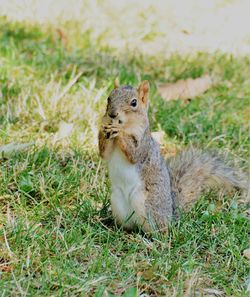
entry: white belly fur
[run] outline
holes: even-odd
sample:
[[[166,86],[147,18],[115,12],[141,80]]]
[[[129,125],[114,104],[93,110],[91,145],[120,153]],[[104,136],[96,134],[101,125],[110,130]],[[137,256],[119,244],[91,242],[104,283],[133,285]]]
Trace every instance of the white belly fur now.
[[[141,189],[141,182],[140,177],[135,165],[129,163],[123,153],[117,148],[113,152],[109,161],[108,162],[109,175],[111,180],[112,185],[111,204],[113,214],[119,223],[123,225],[128,228],[132,228],[137,223],[143,224],[142,215],[145,219],[145,212],[144,203],[145,199],[143,193]]]

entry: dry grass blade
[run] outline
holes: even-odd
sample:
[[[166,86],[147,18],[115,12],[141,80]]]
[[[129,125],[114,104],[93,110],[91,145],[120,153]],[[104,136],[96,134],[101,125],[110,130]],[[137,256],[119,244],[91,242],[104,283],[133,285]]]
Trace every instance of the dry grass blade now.
[[[5,243],[9,256],[12,258],[13,254],[11,250],[8,242],[7,237],[5,230],[3,230],[3,232]]]
[[[8,155],[14,152],[20,151],[25,149],[35,144],[33,143],[35,142],[32,142],[28,143],[11,143],[4,145],[0,146],[0,156],[1,154],[5,155]]]
[[[224,292],[220,290],[212,288],[205,288],[204,290],[203,288],[203,293],[206,295],[203,295],[209,297],[214,297],[225,296]]]
[[[212,83],[212,78],[208,75],[206,75],[199,78],[195,79],[180,80],[174,83],[169,83],[161,85],[158,86],[158,91],[162,98],[167,101],[179,99],[183,99],[184,100],[193,98],[202,94],[211,87]]]
[[[194,273],[185,281],[184,286],[183,297],[187,297],[191,296],[193,290],[197,282],[198,278],[198,270],[194,271]]]
[[[66,138],[70,136],[73,130],[73,125],[72,123],[68,123],[64,121],[61,121],[59,124],[59,128],[58,132],[54,135],[53,139],[53,143],[55,143],[60,140]]]
[[[60,94],[54,97],[51,101],[55,103],[56,104],[70,89],[78,80],[81,76],[82,76],[83,72],[81,72],[77,74],[66,86]]]

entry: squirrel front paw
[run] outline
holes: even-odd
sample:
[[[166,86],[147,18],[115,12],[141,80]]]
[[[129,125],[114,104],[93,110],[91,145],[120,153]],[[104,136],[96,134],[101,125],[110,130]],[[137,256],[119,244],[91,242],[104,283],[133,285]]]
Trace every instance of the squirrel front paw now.
[[[117,125],[113,124],[108,124],[103,126],[103,130],[106,137],[106,139],[111,139],[116,137],[117,135],[118,137],[119,131],[119,127]]]

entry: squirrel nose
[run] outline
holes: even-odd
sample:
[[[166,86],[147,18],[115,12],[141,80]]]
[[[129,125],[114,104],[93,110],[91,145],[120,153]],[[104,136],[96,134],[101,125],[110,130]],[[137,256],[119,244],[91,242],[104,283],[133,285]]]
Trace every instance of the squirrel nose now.
[[[113,119],[117,117],[118,115],[117,111],[116,113],[114,112],[110,113],[109,112],[109,117]]]

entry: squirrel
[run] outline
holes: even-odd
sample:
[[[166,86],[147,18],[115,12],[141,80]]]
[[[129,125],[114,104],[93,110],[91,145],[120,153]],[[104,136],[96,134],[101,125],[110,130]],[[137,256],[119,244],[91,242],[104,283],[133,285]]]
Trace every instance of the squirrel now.
[[[116,79],[113,89],[108,98],[106,111],[102,119],[102,124],[98,135],[100,155],[107,163],[112,190],[111,197],[111,209],[116,222],[126,229],[132,229],[137,226],[147,233],[157,230],[167,233],[169,221],[178,215],[178,209],[185,209],[197,200],[203,191],[219,186],[229,189],[235,188],[245,191],[249,191],[248,181],[245,175],[239,170],[229,166],[217,156],[212,155],[197,149],[191,149],[184,151],[177,156],[167,161],[161,155],[159,146],[150,133],[148,113],[149,101],[149,81],[142,81],[137,89],[128,85],[120,86]]]

